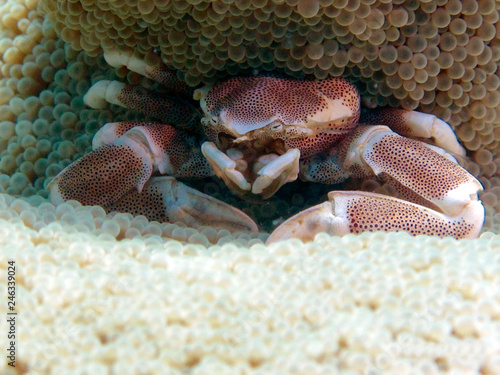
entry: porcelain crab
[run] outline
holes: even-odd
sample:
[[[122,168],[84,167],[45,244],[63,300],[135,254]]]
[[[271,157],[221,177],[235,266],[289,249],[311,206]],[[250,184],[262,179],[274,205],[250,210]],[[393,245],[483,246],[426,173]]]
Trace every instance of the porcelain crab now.
[[[176,178],[200,178],[217,174],[236,195],[245,198],[270,198],[283,184],[298,179],[333,185],[350,177],[377,177],[392,185],[403,199],[363,191],[331,191],[326,202],[310,208],[290,218],[273,231],[268,242],[295,236],[307,242],[320,232],[341,235],[366,231],[407,231],[414,235],[421,234],[473,238],[479,234],[484,218],[484,209],[476,194],[482,187],[480,182],[458,164],[452,154],[465,154],[450,126],[433,115],[390,108],[361,112],[359,93],[345,78],[331,77],[323,80],[299,79],[272,75],[233,77],[214,85],[198,88],[194,92],[165,67],[154,54],[141,60],[133,52],[112,50],[104,53],[108,63],[116,67],[125,67],[160,83],[174,93],[187,93],[199,101],[202,113],[190,101],[114,81],[97,81],[85,96],[86,105],[101,109],[108,102],[147,113],[163,123],[108,123],[93,138],[93,151],[64,169],[49,185],[53,203],[74,199],[88,205],[101,205],[113,210],[144,214],[151,219],[165,221],[182,221],[191,226],[211,225],[234,230],[257,231],[257,226],[246,214],[220,201],[177,182]],[[199,141],[200,123],[203,141]]]

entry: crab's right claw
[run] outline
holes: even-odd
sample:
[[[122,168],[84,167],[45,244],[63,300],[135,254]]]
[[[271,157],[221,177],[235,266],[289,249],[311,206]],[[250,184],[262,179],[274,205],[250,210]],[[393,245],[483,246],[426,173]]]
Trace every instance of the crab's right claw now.
[[[325,232],[331,235],[341,236],[351,233],[361,233],[365,231],[385,231],[389,232],[404,231],[414,235],[425,234],[443,237],[448,236],[459,238],[476,238],[480,231],[482,222],[484,218],[484,208],[479,200],[472,200],[463,210],[461,214],[453,217],[407,201],[375,193],[356,191],[335,191],[328,194],[328,201],[305,210],[287,220],[273,231],[266,244],[290,238],[299,238],[305,242],[314,240],[315,235],[321,232]]]
[[[146,153],[135,150],[127,145],[118,145],[112,144],[103,146],[91,152],[67,167],[54,178],[49,185],[50,199],[56,205],[68,200],[75,200],[84,205],[95,205],[106,206],[114,202],[130,190],[134,188],[140,191],[151,175],[153,169],[151,159]]]
[[[174,175],[190,155],[190,148],[186,145],[182,134],[170,126],[157,123],[132,123],[109,123],[99,130],[94,139],[93,144],[94,150],[67,167],[54,178],[49,185],[51,201],[56,204],[69,200],[76,200],[85,205],[99,205],[105,207],[115,202],[133,188],[140,193],[154,171],[158,171],[162,174]]]
[[[140,194],[134,189],[112,205],[107,207],[107,211],[130,212],[136,212],[140,206],[140,212],[150,220],[173,223],[182,222],[190,227],[197,228],[205,226],[211,226],[220,229],[226,229],[232,232],[237,231],[256,232],[258,228],[254,221],[244,213],[228,204],[202,193],[179,182],[175,178],[164,176],[151,178]]]

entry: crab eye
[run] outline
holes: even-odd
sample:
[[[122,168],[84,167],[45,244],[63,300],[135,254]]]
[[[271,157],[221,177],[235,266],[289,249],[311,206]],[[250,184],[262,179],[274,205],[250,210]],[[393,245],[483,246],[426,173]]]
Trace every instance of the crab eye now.
[[[283,124],[277,122],[269,125],[269,127],[270,131],[274,133],[281,132],[283,131]]]
[[[201,122],[204,126],[212,126],[217,125],[217,122],[215,118],[203,118],[202,117]]]

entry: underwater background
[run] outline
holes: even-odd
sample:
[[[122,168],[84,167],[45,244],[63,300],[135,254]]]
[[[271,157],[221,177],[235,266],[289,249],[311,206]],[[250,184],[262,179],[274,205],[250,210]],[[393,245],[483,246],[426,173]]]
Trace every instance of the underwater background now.
[[[17,266],[18,351],[15,369],[4,356],[4,374],[156,374],[258,373],[337,374],[500,374],[500,76],[499,1],[261,0],[95,1],[18,0],[0,2],[0,267],[7,272],[7,260],[15,259]],[[393,194],[390,188],[374,180],[349,182],[347,186],[329,187],[298,182],[284,186],[275,198],[258,205],[238,200],[219,182],[211,178],[196,187],[243,210],[258,222],[262,231],[251,235],[210,228],[198,231],[181,224],[162,224],[125,213],[107,214],[101,207],[84,207],[73,201],[54,207],[48,200],[47,183],[65,167],[90,150],[92,136],[106,122],[144,118],[138,114],[110,105],[104,111],[86,108],[81,99],[93,82],[103,79],[115,79],[154,88],[154,83],[124,68],[114,70],[102,59],[102,49],[118,46],[146,54],[153,49],[187,84],[210,83],[225,75],[253,69],[280,71],[292,75],[345,75],[358,86],[366,107],[393,106],[433,113],[451,124],[469,156],[459,162],[480,180],[485,189],[480,195],[487,210],[483,233],[476,241],[401,234],[368,233],[339,238],[322,235],[306,245],[296,239],[267,246],[263,244],[273,226],[304,208],[325,200],[328,190],[350,188]]]

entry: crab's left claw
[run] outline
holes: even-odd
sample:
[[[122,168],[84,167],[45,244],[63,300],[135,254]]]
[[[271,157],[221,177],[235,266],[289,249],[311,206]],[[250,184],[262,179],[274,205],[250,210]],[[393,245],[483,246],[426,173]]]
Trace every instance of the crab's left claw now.
[[[478,199],[477,192],[483,189],[480,182],[444,154],[420,142],[399,136],[385,126],[360,126],[339,145],[339,158],[342,169],[360,177],[367,176],[377,176],[388,183],[408,201],[373,193],[359,192],[330,192],[329,202],[313,207],[291,218],[275,230],[268,241],[272,242],[292,235],[307,240],[313,239],[315,234],[322,232],[338,235],[368,231],[405,231],[414,235],[425,234],[443,237],[450,236],[457,238],[477,238],[483,224],[485,212],[482,204]]]
[[[294,181],[298,177],[299,167],[300,151],[297,149],[291,149],[279,156],[274,154],[263,155],[253,162],[253,173],[248,173],[248,166],[243,154],[234,149],[228,150],[228,154],[222,152],[211,142],[205,142],[201,148],[203,154],[214,170],[216,175],[222,179],[235,195],[246,197],[250,195],[259,195],[264,199],[271,197],[281,186],[288,182]]]
[[[107,211],[134,212],[142,214],[150,220],[154,220],[162,222],[182,222],[191,227],[196,228],[204,226],[211,226],[232,231],[241,231],[256,232],[258,228],[254,221],[244,213],[228,204],[200,192],[183,184],[172,177],[162,176],[151,178],[140,193],[136,190],[132,190],[115,203],[107,207]]]

